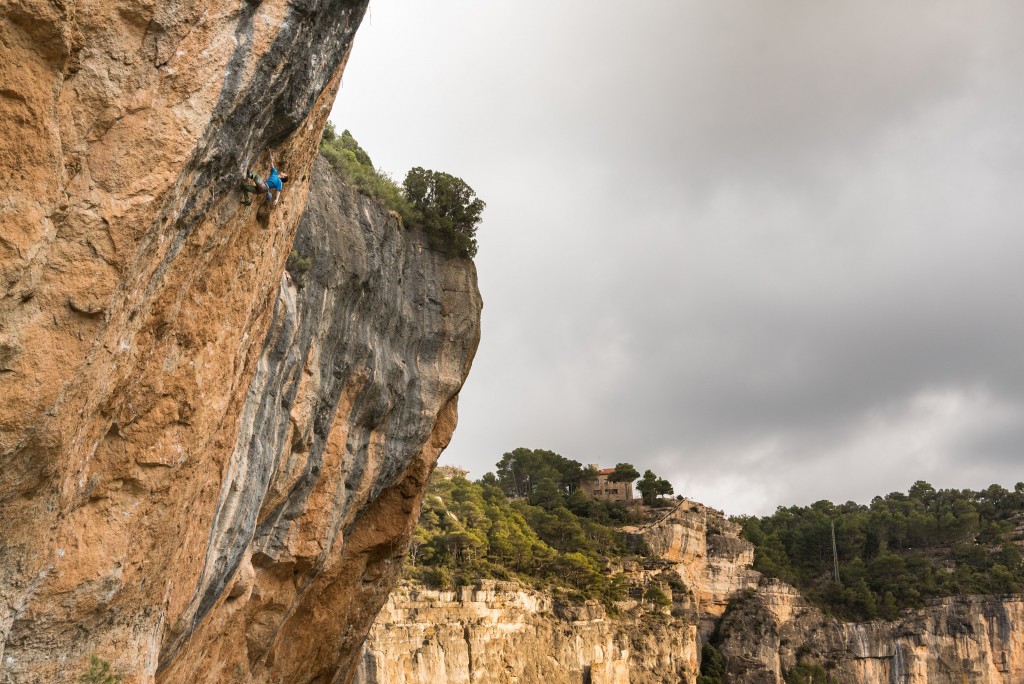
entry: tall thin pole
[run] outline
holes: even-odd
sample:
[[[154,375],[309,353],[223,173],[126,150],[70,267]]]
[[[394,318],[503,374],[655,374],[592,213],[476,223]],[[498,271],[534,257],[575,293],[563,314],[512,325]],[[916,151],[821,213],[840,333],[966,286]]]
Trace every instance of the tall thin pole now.
[[[831,526],[832,546],[834,565],[834,579],[837,583],[840,582],[839,573],[835,532],[834,521],[831,521]]]
[[[516,497],[520,496],[520,492],[515,472],[515,466],[516,462],[514,458],[510,460],[510,469],[513,479],[515,489],[515,493]]]

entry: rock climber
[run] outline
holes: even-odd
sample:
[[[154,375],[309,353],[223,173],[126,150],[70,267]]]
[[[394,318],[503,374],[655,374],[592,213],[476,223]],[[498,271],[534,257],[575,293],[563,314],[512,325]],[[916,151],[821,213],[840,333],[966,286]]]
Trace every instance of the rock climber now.
[[[264,181],[258,174],[251,171],[248,175],[248,183],[242,182],[242,203],[247,206],[253,204],[249,194],[265,195],[265,199],[269,202],[271,207],[276,206],[280,194],[283,189],[283,185],[288,179],[288,173],[278,172],[271,153],[271,169],[269,177]]]
[[[241,200],[242,204],[248,206],[252,204],[252,199],[249,194],[260,195],[265,195],[269,200],[270,196],[269,187],[256,173],[250,172],[247,177],[247,182],[243,182],[241,186],[242,192],[242,196]]]
[[[283,183],[288,182],[288,174],[283,172],[279,173],[274,162],[273,155],[270,155],[271,169],[270,174],[265,183],[269,187],[268,198],[271,202],[271,207],[276,206],[281,192],[283,191]]]

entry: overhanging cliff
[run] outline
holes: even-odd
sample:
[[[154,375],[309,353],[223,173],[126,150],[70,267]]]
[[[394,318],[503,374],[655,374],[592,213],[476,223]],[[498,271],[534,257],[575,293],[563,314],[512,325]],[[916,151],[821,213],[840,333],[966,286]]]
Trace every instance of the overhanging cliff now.
[[[338,174],[319,158],[312,172],[313,189],[295,241],[293,274],[284,273],[269,332],[241,413],[240,428],[221,488],[201,574],[190,605],[166,633],[160,681],[222,681],[206,673],[233,666],[246,672],[246,681],[346,681],[360,644],[400,571],[428,475],[455,428],[457,395],[465,379],[478,342],[481,303],[472,262],[428,249],[425,235],[407,232],[395,215],[343,184]],[[210,643],[232,643],[244,636],[245,646],[234,653],[210,649]]]
[[[0,207],[0,629],[0,682],[75,681],[95,652],[131,681],[332,681],[343,676],[361,625],[384,597],[389,559],[399,548],[419,501],[416,488],[454,427],[455,398],[477,345],[479,302],[472,265],[429,252],[384,211],[336,187],[333,202],[354,225],[340,229],[312,215],[298,245],[312,262],[302,289],[282,285],[282,273],[303,209],[319,138],[367,2],[347,0],[57,4],[25,0],[8,5],[0,20],[0,173],[8,192]],[[276,211],[261,217],[238,202],[237,185],[247,167],[265,168],[270,150],[292,179]]]

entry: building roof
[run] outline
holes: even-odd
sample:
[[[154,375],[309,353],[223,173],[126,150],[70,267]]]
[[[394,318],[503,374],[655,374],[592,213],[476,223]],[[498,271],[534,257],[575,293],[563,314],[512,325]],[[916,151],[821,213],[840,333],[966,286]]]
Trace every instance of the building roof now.
[[[608,475],[614,472],[616,468],[606,468],[598,470],[598,474],[601,475]]]

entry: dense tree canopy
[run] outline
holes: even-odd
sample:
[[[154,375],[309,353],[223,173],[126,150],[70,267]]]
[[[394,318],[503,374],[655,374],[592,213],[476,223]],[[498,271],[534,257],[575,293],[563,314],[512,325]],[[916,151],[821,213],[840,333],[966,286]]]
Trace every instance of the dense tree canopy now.
[[[464,256],[473,257],[477,250],[476,229],[481,219],[485,203],[477,197],[474,190],[460,178],[447,173],[416,167],[408,172],[403,185],[405,195],[417,213],[419,222],[430,238],[435,247]]]
[[[618,483],[627,482],[631,483],[639,478],[640,474],[632,464],[628,463],[617,463],[613,472],[607,476],[608,481]]]
[[[620,531],[606,524],[611,519],[626,521],[628,514],[621,506],[593,500],[577,491],[570,495],[552,477],[543,476],[534,484],[527,498],[510,500],[494,476],[474,483],[460,477],[447,478],[437,470],[431,478],[409,554],[410,572],[429,585],[446,587],[473,582],[482,577],[509,579],[516,577],[531,582],[540,581],[565,588],[580,596],[612,601],[623,598],[625,589],[620,578],[601,572],[608,560],[642,552],[644,548],[631,545]],[[538,461],[553,460],[553,452],[539,451]],[[521,474],[527,477],[531,471],[525,467]]]
[[[567,495],[576,490],[586,471],[578,461],[568,459],[554,452],[542,449],[517,448],[504,454],[496,466],[498,482],[508,497],[530,497],[543,480],[548,479],[554,483],[559,493]]]
[[[901,609],[920,606],[926,599],[957,594],[996,594],[1018,592],[1024,587],[1024,558],[1020,549],[1024,536],[1024,484],[1018,484],[1013,492],[995,484],[982,491],[948,489],[936,491],[928,482],[917,481],[906,494],[899,492],[874,498],[868,507],[851,502],[839,505],[824,500],[805,507],[779,508],[772,516],[743,518],[744,536],[755,545],[755,569],[790,582],[820,606],[840,616],[857,619],[894,618]],[[833,576],[831,530],[834,523],[839,569],[838,582]]]

